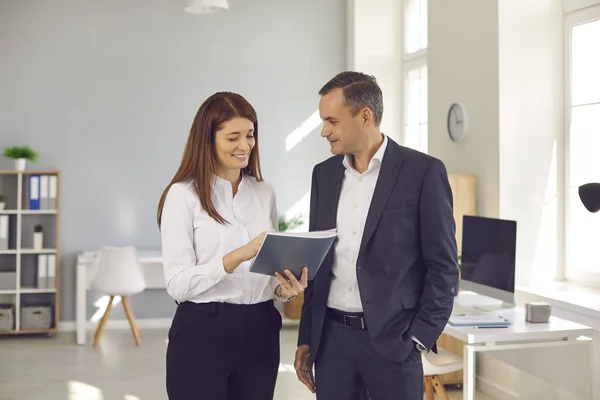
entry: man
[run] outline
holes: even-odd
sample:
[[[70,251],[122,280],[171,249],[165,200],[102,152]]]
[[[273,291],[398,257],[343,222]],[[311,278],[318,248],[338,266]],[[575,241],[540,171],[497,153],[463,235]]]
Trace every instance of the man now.
[[[342,400],[370,398],[374,400],[403,399],[423,399],[423,370],[420,351],[437,351],[435,343],[450,317],[458,271],[452,196],[445,167],[440,160],[397,144],[379,131],[383,110],[382,93],[374,77],[355,72],[342,72],[320,89],[319,113],[324,123],[322,134],[329,142],[334,156],[316,166],[313,170],[309,227],[311,231],[338,228],[338,237],[315,277],[306,290],[300,324],[295,366],[298,377],[321,400]],[[311,372],[314,362],[316,382]]]

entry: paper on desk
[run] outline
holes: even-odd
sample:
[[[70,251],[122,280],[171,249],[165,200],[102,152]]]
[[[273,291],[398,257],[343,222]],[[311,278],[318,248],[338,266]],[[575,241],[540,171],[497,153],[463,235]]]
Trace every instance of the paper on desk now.
[[[507,326],[511,325],[510,320],[497,315],[482,315],[478,314],[476,315],[463,315],[451,316],[449,320],[449,324],[455,326]]]

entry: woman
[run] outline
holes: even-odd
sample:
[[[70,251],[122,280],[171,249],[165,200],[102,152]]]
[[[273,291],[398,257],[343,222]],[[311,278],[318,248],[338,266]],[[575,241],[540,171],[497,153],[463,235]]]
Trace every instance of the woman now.
[[[257,255],[266,231],[276,231],[278,223],[274,189],[261,178],[259,158],[257,119],[255,110],[241,95],[228,93],[215,93],[202,104],[193,122],[180,167],[161,197],[158,209],[158,221],[161,232],[163,260],[167,292],[179,303],[170,329],[166,363],[167,392],[170,399],[261,400],[272,399],[279,365],[279,332],[281,328],[281,317],[274,305],[273,298],[291,299],[303,291],[307,284],[306,267],[299,282],[287,269],[285,278],[281,275],[270,277],[249,272],[250,261]]]

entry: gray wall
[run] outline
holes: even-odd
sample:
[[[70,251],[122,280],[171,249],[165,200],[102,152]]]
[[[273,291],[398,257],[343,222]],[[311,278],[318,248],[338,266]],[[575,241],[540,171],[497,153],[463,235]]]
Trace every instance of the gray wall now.
[[[346,65],[346,0],[230,0],[229,12],[207,16],[196,16],[183,13],[184,0],[108,0],[93,2],[70,0],[0,0],[0,146],[29,144],[40,153],[36,168],[56,168],[62,171],[61,200],[61,321],[74,320],[75,252],[105,245],[134,245],[141,249],[157,249],[161,244],[154,217],[159,196],[177,168],[193,117],[202,101],[215,91],[230,90],[243,94],[258,110],[263,174],[277,189],[279,210],[285,212],[309,191],[311,166],[329,156],[328,146],[318,135],[318,128],[290,152],[286,152],[285,141],[287,136],[317,110],[319,87]],[[162,291],[149,291],[132,299],[134,313],[141,318],[163,318],[172,316],[174,302]],[[13,168],[12,161],[1,158],[0,168]],[[90,304],[88,316],[96,309]],[[112,317],[120,318],[118,308]]]

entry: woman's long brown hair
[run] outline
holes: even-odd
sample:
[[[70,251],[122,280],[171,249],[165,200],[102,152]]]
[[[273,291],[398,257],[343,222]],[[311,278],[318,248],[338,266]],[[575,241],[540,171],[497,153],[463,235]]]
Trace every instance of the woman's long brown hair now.
[[[258,127],[256,111],[246,99],[239,94],[228,92],[218,92],[209,97],[199,108],[192,125],[181,163],[175,175],[163,192],[158,205],[157,221],[160,228],[164,202],[170,187],[175,183],[193,180],[195,189],[202,206],[209,216],[224,225],[227,221],[216,211],[212,201],[212,191],[214,174],[217,163],[215,148],[215,133],[220,129],[222,124],[236,117],[241,117],[250,120],[254,126],[255,145],[250,155],[248,166],[242,170],[243,174],[253,176],[258,181],[262,181],[259,158],[258,133]]]

